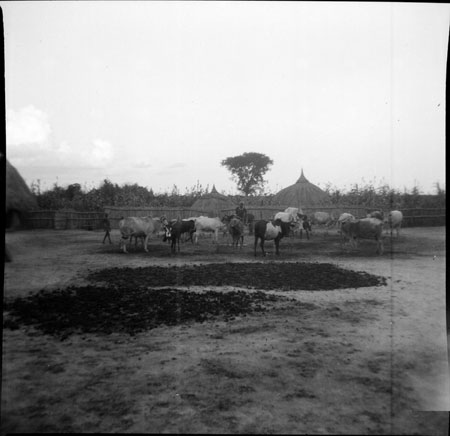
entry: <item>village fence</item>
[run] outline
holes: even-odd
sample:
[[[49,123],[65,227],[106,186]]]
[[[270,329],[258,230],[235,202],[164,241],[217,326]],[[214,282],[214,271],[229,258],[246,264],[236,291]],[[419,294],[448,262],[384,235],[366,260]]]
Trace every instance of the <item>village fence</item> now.
[[[131,216],[142,217],[146,216],[159,217],[164,216],[169,220],[180,218],[183,219],[200,216],[221,216],[235,212],[235,208],[220,209],[219,213],[189,208],[157,207],[137,207],[129,208],[106,206],[103,212],[83,212],[67,210],[37,210],[26,213],[24,217],[24,227],[30,229],[55,229],[59,230],[68,229],[95,230],[102,229],[104,216],[107,212],[112,229],[118,229],[120,219]],[[406,208],[401,210],[404,216],[402,227],[446,226],[446,208]],[[364,218],[369,211],[377,209],[363,206],[308,206],[302,207],[303,213],[310,216],[317,211],[327,212],[337,217],[344,212],[350,213],[357,218]],[[269,220],[279,211],[285,210],[285,206],[248,206],[247,211],[252,214],[256,220],[262,219]],[[385,215],[390,211],[384,210]]]
[[[402,227],[446,226],[446,208],[405,208],[400,210],[403,214],[403,218]],[[337,218],[344,212],[352,214],[356,218],[365,218],[369,212],[376,210],[381,210],[386,217],[390,210],[384,210],[376,207],[368,208],[365,206],[356,206],[334,205],[332,206],[305,206],[301,208],[303,213],[309,217],[316,212],[320,211],[327,212]],[[272,219],[277,212],[284,210],[288,206],[248,206],[247,212],[253,214],[255,220],[262,219],[267,220]],[[224,209],[221,211],[225,214],[234,212],[234,209]]]
[[[187,208],[161,207],[147,207],[149,208],[141,207],[118,207],[108,206],[103,209],[108,215],[112,228],[118,228],[120,219],[127,217],[141,217],[150,216],[155,218],[164,216],[169,221],[173,219],[185,219],[193,217],[197,217],[202,215],[212,217],[216,215],[216,214],[206,211],[197,209]]]
[[[102,228],[102,221],[104,216],[104,212],[85,212],[62,210],[34,210],[24,214],[24,227],[30,229],[50,229],[61,230],[72,229],[93,230]]]

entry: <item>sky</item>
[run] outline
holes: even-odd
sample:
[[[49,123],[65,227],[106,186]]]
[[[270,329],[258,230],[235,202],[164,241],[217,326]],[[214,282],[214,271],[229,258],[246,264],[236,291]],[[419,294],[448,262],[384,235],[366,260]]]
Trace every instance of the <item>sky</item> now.
[[[402,191],[417,186],[422,193],[434,193],[436,181],[445,188],[445,92],[450,6],[442,3],[326,2],[87,1],[1,2],[4,24],[7,157],[29,184],[39,182],[42,190],[78,183],[87,190],[99,186],[105,178],[119,185],[136,183],[159,192],[170,192],[175,184],[182,193],[199,183],[203,188],[215,186],[220,193],[237,194],[237,187],[221,160],[247,152],[263,153],[274,161],[265,176],[267,193],[275,193],[297,181],[302,170],[309,181],[323,188],[328,184],[345,191],[355,184],[387,185]]]

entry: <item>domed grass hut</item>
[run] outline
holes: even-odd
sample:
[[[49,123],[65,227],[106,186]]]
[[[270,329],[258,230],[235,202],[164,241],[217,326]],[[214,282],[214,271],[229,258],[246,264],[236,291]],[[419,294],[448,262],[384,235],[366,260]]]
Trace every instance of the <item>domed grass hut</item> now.
[[[23,219],[24,212],[37,208],[37,201],[35,196],[31,192],[26,183],[15,167],[6,160],[5,207],[5,213],[6,221],[5,226],[8,228],[18,226]]]
[[[190,209],[202,212],[204,216],[214,217],[221,216],[223,213],[220,211],[224,209],[236,208],[237,205],[228,197],[219,193],[213,184],[213,187],[210,193],[205,194],[194,202]]]
[[[37,208],[37,201],[35,197],[31,192],[23,179],[15,167],[6,160],[5,171],[5,229],[13,230],[18,227],[23,223],[23,213],[35,208]],[[12,256],[5,240],[4,249],[4,259],[6,263],[12,261]],[[5,157],[1,153],[0,155],[3,167]]]
[[[317,186],[307,180],[302,169],[300,177],[295,184],[289,186],[281,190],[273,196],[272,203],[274,205],[281,205],[291,207],[297,207],[301,208],[308,207],[313,207],[330,205],[331,201],[327,193]]]

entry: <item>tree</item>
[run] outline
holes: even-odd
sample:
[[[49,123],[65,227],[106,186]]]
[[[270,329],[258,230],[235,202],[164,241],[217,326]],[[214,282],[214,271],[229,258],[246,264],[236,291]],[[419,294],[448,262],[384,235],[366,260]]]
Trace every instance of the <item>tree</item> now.
[[[265,181],[263,178],[264,174],[268,171],[269,167],[274,162],[269,157],[263,154],[254,152],[247,152],[240,155],[227,158],[221,161],[221,165],[226,167],[232,174],[232,178],[237,184],[238,189],[247,196],[255,193],[259,190],[263,190]]]
[[[83,195],[82,194],[81,185],[77,183],[76,183],[69,185],[66,189],[66,196],[69,201],[73,201],[75,197]]]

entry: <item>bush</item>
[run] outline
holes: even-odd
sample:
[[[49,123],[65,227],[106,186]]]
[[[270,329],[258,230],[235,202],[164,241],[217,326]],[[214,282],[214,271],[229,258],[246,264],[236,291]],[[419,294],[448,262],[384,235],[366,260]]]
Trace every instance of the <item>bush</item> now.
[[[84,189],[78,184],[73,184],[65,188],[59,186],[55,183],[51,190],[41,192],[39,182],[31,184],[31,190],[36,195],[39,208],[49,210],[72,209],[78,211],[103,211],[105,206],[128,207],[178,207],[189,208],[198,198],[207,193],[209,187],[203,188],[200,183],[190,188],[186,188],[183,195],[175,184],[170,193],[154,193],[152,189],[133,184],[125,184],[120,186],[105,179],[98,188]],[[333,205],[361,206],[371,209],[381,208],[387,210],[413,208],[446,208],[446,191],[436,182],[436,195],[422,195],[418,187],[414,186],[411,190],[402,192],[391,188],[385,183],[375,188],[374,183],[368,183],[363,180],[363,184],[353,184],[348,191],[337,188],[328,183],[324,189],[329,195]],[[270,205],[274,194],[251,196],[230,195],[229,197],[237,204],[243,199],[247,206],[264,206]]]

